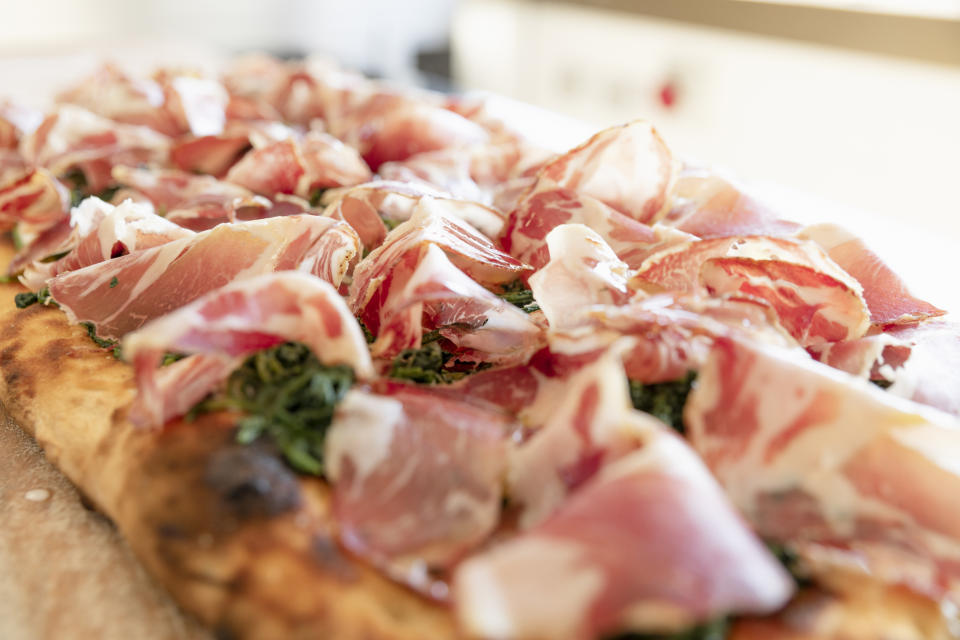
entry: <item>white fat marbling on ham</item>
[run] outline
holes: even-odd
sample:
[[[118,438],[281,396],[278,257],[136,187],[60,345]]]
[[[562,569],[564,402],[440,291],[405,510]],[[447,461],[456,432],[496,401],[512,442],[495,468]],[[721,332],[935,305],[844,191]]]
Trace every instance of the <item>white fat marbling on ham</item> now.
[[[890,357],[906,357],[906,361],[888,379],[893,378],[894,384],[888,389],[892,393],[942,410],[960,417],[960,323],[951,316],[947,316],[911,325],[891,328],[887,335],[907,346],[900,349],[899,353],[886,353]]]
[[[599,235],[584,225],[569,224],[556,227],[546,237],[551,261],[528,279],[534,297],[547,319],[553,331],[577,326],[590,304],[624,304],[631,295],[627,285],[630,273],[629,267],[621,261]]]
[[[95,197],[89,197],[72,210],[70,216],[71,231],[70,238],[60,247],[60,251],[67,251],[66,255],[52,262],[35,261],[26,266],[19,281],[31,290],[40,290],[54,276],[124,255],[164,244],[179,239],[193,237],[194,233],[155,214],[149,204],[138,204],[128,199],[116,207]]]
[[[646,281],[670,291],[690,292],[704,289],[714,295],[744,295],[763,299],[773,307],[782,326],[804,345],[861,338],[870,326],[869,313],[860,284],[833,262],[819,246],[812,242],[760,236],[747,236],[694,241],[670,247],[647,258],[637,272],[632,286],[642,289]]]
[[[381,292],[385,297],[379,310],[376,339],[370,350],[377,357],[390,357],[405,349],[418,347],[424,329],[439,329],[442,336],[454,344],[461,359],[468,361],[492,362],[511,364],[526,361],[539,346],[541,330],[523,311],[490,292],[457,268],[436,244],[427,244],[417,257],[416,265],[402,284],[395,275],[388,290]]]
[[[138,398],[131,411],[131,421],[144,426],[158,426],[180,413],[171,415],[172,391],[183,392],[165,385],[158,368],[165,352],[198,354],[226,362],[289,340],[305,343],[323,364],[349,364],[360,378],[372,378],[373,370],[364,336],[343,299],[332,285],[312,275],[290,271],[266,274],[223,286],[166,315],[155,319],[124,338],[123,354],[134,366],[139,392]],[[203,377],[204,388],[192,384],[189,392],[192,397],[202,398],[222,380],[213,375]],[[166,382],[177,384],[176,378]]]
[[[352,230],[342,222],[308,215],[298,215],[217,226],[208,231],[57,276],[49,284],[52,297],[68,314],[72,321],[93,323],[101,336],[117,338],[141,326],[150,319],[166,314],[227,283],[275,271],[296,270],[307,272],[338,286],[358,250],[358,240]]]
[[[643,447],[612,463],[563,503],[552,516],[535,527],[464,562],[457,571],[453,588],[458,617],[469,632],[477,636],[513,639],[553,637],[584,639],[627,630],[655,632],[681,628],[727,613],[768,613],[783,605],[793,592],[792,581],[756,537],[747,529],[695,454],[678,438],[662,430],[651,433]],[[547,616],[541,602],[544,593],[554,593],[558,584],[563,609]]]
[[[429,574],[441,575],[490,534],[498,522],[501,497],[501,478],[504,468],[504,445],[510,422],[500,415],[425,389],[394,383],[379,383],[372,392],[356,390],[338,409],[327,439],[328,478],[333,486],[333,505],[343,544],[395,578],[433,597],[445,599],[445,586]],[[385,417],[371,412],[371,408],[387,408]],[[373,447],[369,443],[361,434],[372,435]]]
[[[960,475],[954,464],[943,462],[960,454],[960,422],[948,415],[899,398],[872,385],[813,361],[800,352],[719,339],[688,401],[685,416],[691,441],[732,499],[763,536],[807,548],[835,549],[840,557],[854,558],[877,579],[904,585],[931,597],[960,602],[960,518],[948,503],[960,488]]]
[[[927,318],[943,315],[945,312],[911,295],[905,283],[859,238],[843,228],[833,224],[821,224],[803,228],[796,237],[814,241],[824,249],[832,260],[860,283],[863,288],[863,295],[869,309],[872,323],[878,326],[893,324],[911,324]]]
[[[181,75],[176,75],[169,79],[166,93],[168,104],[177,119],[184,125],[184,129],[194,136],[218,135],[223,132],[226,121],[226,109],[229,97],[222,84],[212,79]]]
[[[135,166],[144,163],[157,163],[166,160],[170,142],[168,137],[148,127],[114,122],[77,106],[67,104],[61,106],[44,120],[37,130],[21,141],[20,150],[24,157],[34,165],[46,168],[56,175],[63,175],[73,168],[78,168],[84,173],[88,190],[98,192],[112,183],[110,172],[112,166],[122,164]]]
[[[69,191],[45,169],[38,168],[15,173],[16,178],[4,183],[0,183],[0,231],[8,231],[16,226],[22,241],[29,243],[44,231],[54,227],[66,217],[70,201]]]

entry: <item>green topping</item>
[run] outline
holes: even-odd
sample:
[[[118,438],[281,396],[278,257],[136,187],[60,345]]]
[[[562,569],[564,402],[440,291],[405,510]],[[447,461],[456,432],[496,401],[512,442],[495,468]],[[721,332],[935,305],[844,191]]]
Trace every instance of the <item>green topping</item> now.
[[[646,384],[633,380],[629,381],[630,396],[633,406],[637,409],[651,414],[681,433],[685,433],[682,417],[683,410],[689,393],[696,376],[695,372],[690,371],[684,378],[673,381],[651,384]]]
[[[520,308],[527,313],[531,313],[540,310],[538,303],[534,299],[532,291],[519,279],[509,284],[503,286],[503,290],[499,295],[504,300]]]
[[[161,362],[161,366],[167,366],[186,357],[186,355],[184,354],[168,352],[164,356]]]
[[[489,363],[470,363],[457,361],[455,355],[443,350],[439,342],[441,337],[437,329],[424,334],[419,349],[408,349],[403,351],[394,359],[388,377],[426,384],[448,384],[461,379],[468,375],[489,367]]]
[[[309,196],[308,201],[311,207],[318,207],[321,203],[322,198],[327,188],[316,188],[312,190]]]
[[[354,382],[354,372],[346,365],[328,366],[321,364],[306,345],[289,342],[252,354],[229,378],[224,389],[198,404],[190,413],[191,417],[204,412],[219,410],[234,410],[247,415],[238,422],[237,442],[248,444],[265,437],[276,445],[289,465],[298,472],[320,475],[324,472],[323,449],[326,432],[332,420],[334,410]]]
[[[633,633],[621,634],[608,640],[726,640],[730,629],[729,621],[725,616],[676,633],[659,633],[647,634]]]
[[[398,226],[404,222],[400,220],[396,220],[385,217],[381,215],[380,217],[382,221],[388,232],[394,230]]]
[[[15,249],[18,251],[22,250],[25,244],[23,239],[19,231],[19,226],[17,225],[12,229],[11,234],[11,238]]]
[[[95,194],[90,192],[88,183],[85,175],[80,169],[73,169],[65,174],[62,179],[70,188],[71,207],[76,207],[86,198],[93,195],[107,202],[111,200],[120,189],[120,185],[114,185],[106,188]]]
[[[99,337],[96,332],[96,328],[94,324],[90,322],[82,322],[79,324],[86,329],[88,335],[95,344],[102,348],[111,350],[113,356],[118,359],[122,359],[121,346],[117,340],[107,339]]]
[[[883,389],[887,389],[894,383],[888,380],[882,379],[871,379],[870,382]]]
[[[799,556],[790,548],[780,543],[767,541],[767,545],[770,551],[780,562],[791,575],[798,587],[804,587],[812,585],[812,581]]]
[[[114,185],[106,188],[97,195],[97,197],[106,202],[110,202],[116,194],[120,189],[120,185]]]
[[[20,309],[26,308],[36,303],[47,305],[52,303],[49,290],[46,287],[37,292],[24,292],[16,294],[14,299],[16,307]]]
[[[113,288],[117,286],[119,281],[117,277],[115,276],[110,280],[109,284],[109,288]]]
[[[376,337],[370,331],[362,321],[358,320],[359,325],[364,334],[366,342],[369,344],[375,343]]]

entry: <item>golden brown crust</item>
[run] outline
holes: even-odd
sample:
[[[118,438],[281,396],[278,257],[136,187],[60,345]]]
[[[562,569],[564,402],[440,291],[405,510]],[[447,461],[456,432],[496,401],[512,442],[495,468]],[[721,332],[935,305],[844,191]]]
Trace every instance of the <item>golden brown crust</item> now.
[[[393,583],[342,551],[335,540],[327,487],[318,480],[296,477],[267,452],[232,443],[232,417],[225,414],[208,415],[192,423],[179,422],[159,431],[136,430],[124,417],[134,391],[130,368],[94,344],[80,327],[68,325],[65,315],[56,308],[37,306],[16,310],[12,297],[23,288],[0,284],[0,400],[13,419],[36,438],[48,456],[117,527],[146,568],[185,609],[225,636],[250,638],[317,637],[424,640],[456,637],[451,612]]]

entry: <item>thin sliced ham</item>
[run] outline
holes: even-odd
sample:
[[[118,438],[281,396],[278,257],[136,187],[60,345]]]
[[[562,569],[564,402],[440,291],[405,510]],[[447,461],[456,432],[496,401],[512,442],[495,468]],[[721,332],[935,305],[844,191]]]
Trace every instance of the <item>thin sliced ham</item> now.
[[[155,209],[176,222],[198,219],[209,219],[218,222],[236,220],[238,210],[247,207],[263,210],[270,207],[270,202],[264,198],[256,196],[249,190],[241,186],[217,179],[211,176],[197,175],[170,169],[139,169],[123,166],[115,166],[112,171],[113,178],[117,183],[140,192],[154,205]]]
[[[70,201],[69,191],[45,169],[40,168],[27,171],[11,181],[0,185],[0,231],[8,231],[19,224],[24,226],[20,230],[22,240],[29,241],[38,234],[54,226],[66,217]]]
[[[737,235],[790,236],[801,228],[799,224],[779,218],[776,212],[751,196],[739,186],[719,175],[707,171],[689,170],[682,173],[678,179],[673,193],[674,201],[670,215],[670,224],[679,230],[701,238],[727,237]]]
[[[457,570],[454,585],[455,610],[466,631],[474,636],[509,639],[560,638],[587,639],[627,630],[654,632],[675,630],[728,613],[759,613],[775,611],[789,599],[794,586],[780,565],[746,527],[695,454],[678,438],[660,429],[641,448],[610,465],[566,501],[550,518],[520,535],[464,562]]]
[[[551,261],[529,278],[529,285],[552,330],[570,328],[582,322],[583,317],[590,305],[603,304],[619,305],[626,303],[632,293],[628,287],[630,268],[620,260],[599,234],[584,225],[566,224],[555,228],[545,237]]]
[[[947,414],[899,398],[872,385],[809,359],[802,351],[781,349],[720,338],[698,377],[698,384],[687,401],[685,419],[691,441],[739,509],[746,515],[760,535],[793,545],[807,557],[813,569],[825,571],[836,565],[859,566],[879,580],[905,586],[933,598],[960,603],[960,517],[950,502],[960,489],[960,474],[954,461],[960,453],[960,422]]]
[[[40,290],[54,276],[179,239],[192,237],[196,234],[155,214],[149,205],[135,203],[129,199],[116,207],[95,197],[89,197],[72,210],[70,215],[71,235],[59,248],[67,254],[52,262],[36,261],[26,267],[19,281],[31,290]]]
[[[302,197],[309,197],[313,189],[354,185],[368,181],[372,174],[357,152],[331,136],[316,132],[310,132],[300,142],[289,138],[250,150],[228,171],[226,179],[263,195],[272,196],[278,193],[296,194]]]
[[[410,219],[420,199],[425,196],[442,200],[442,206],[447,213],[466,222],[491,239],[496,238],[503,228],[504,218],[499,212],[479,203],[449,198],[447,194],[435,190],[427,185],[402,183],[393,181],[376,181],[333,192],[328,200],[325,193],[324,201],[328,204],[323,214],[348,222],[358,233],[365,248],[372,250],[382,243],[391,227]]]
[[[380,383],[371,391],[352,389],[337,408],[334,420],[326,439],[325,456],[327,476],[333,487],[333,506],[343,544],[396,579],[432,597],[443,600],[447,598],[447,587],[439,577],[491,534],[498,523],[501,505],[506,439],[511,422],[501,415],[421,388],[393,383]]]
[[[437,245],[456,267],[481,284],[494,285],[510,282],[531,271],[529,267],[499,250],[485,237],[447,211],[445,202],[423,197],[417,203],[411,219],[394,229],[384,243],[368,255],[355,270],[350,292],[350,304],[355,314],[362,318],[368,328],[375,333],[379,330],[379,311],[387,292],[396,280],[406,279],[419,262],[419,257],[427,245]]]
[[[960,417],[960,322],[949,316],[923,322],[918,324],[892,328],[886,335],[898,341],[900,348],[890,347],[883,354],[895,369],[893,377],[894,383],[887,391],[942,410]],[[905,357],[905,362],[897,369],[898,360]]]
[[[354,232],[345,223],[309,215],[296,215],[219,226],[208,231],[57,276],[49,282],[50,294],[74,322],[92,322],[101,337],[117,338],[228,283],[275,271],[297,270],[311,273],[338,287],[358,251],[359,243]]]
[[[200,400],[230,373],[232,364],[239,358],[286,341],[297,341],[306,344],[323,364],[349,364],[359,378],[372,378],[373,370],[363,333],[336,288],[312,274],[284,271],[233,282],[207,293],[189,304],[153,320],[123,339],[123,355],[133,365],[139,393],[130,413],[130,420],[141,426],[160,426]],[[158,368],[166,352],[204,356],[192,365],[179,365],[196,376],[187,387],[180,376],[162,374]],[[189,402],[177,396],[189,395]]]
[[[633,287],[642,288],[645,281],[670,291],[692,292],[702,288],[714,295],[745,295],[765,300],[774,308],[781,324],[802,344],[807,345],[853,339],[863,336],[870,325],[869,312],[859,283],[833,262],[819,246],[812,242],[760,236],[745,236],[694,241],[676,245],[647,258],[636,273]]]
[[[864,298],[868,306],[872,325],[881,326],[892,324],[910,324],[924,319],[944,315],[944,311],[912,295],[905,284],[861,239],[839,226],[832,224],[820,224],[804,228],[797,236],[801,238],[814,241],[826,251],[830,258],[862,285]]]
[[[140,164],[161,163],[166,160],[170,142],[168,137],[147,127],[114,122],[77,106],[61,105],[58,110],[47,117],[37,130],[21,141],[20,150],[24,157],[34,165],[46,168],[59,177],[75,167],[83,172],[89,192],[97,193],[112,184],[111,167],[120,164],[135,166]]]

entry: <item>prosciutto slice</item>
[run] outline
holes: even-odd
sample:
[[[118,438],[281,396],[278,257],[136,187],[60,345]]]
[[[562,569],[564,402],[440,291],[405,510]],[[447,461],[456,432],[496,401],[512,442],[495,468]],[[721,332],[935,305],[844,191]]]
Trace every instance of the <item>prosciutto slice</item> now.
[[[529,278],[529,285],[552,330],[560,330],[582,324],[584,315],[590,305],[603,304],[617,305],[626,303],[632,293],[628,287],[630,272],[629,267],[617,257],[601,236],[584,225],[569,224],[556,227],[546,237],[551,261]]]
[[[304,342],[324,364],[349,364],[360,379],[373,377],[373,370],[363,333],[336,289],[328,283],[310,274],[287,271],[267,274],[225,285],[164,316],[155,319],[123,338],[123,355],[133,365],[139,393],[130,413],[130,420],[141,426],[159,426],[189,409],[212,390],[228,375],[239,358],[286,341]],[[200,355],[185,359],[193,364],[172,363],[177,374],[164,374],[158,369],[165,352]],[[190,373],[190,380],[183,380],[185,371]]]
[[[74,167],[83,171],[88,189],[94,193],[102,190],[112,183],[111,167],[120,164],[135,166],[141,164],[160,163],[166,160],[170,142],[168,137],[144,126],[117,123],[74,105],[62,105],[57,111],[47,117],[36,131],[21,141],[20,150],[24,157],[34,165],[47,168],[55,175],[63,175]]]
[[[725,178],[711,172],[696,170],[688,170],[681,173],[674,190],[674,202],[669,216],[671,225],[682,231],[704,239],[740,235],[757,235],[778,237],[791,235],[800,229],[800,225],[780,218],[774,211],[752,197],[741,188]]]
[[[942,410],[960,417],[960,343],[960,322],[950,317],[894,328],[886,334],[898,341],[899,347],[888,347],[882,355],[887,359],[883,362],[896,368],[893,377],[894,383],[888,390],[892,393]],[[898,360],[907,357],[901,368],[897,368]]]
[[[359,243],[355,234],[347,225],[330,219],[307,215],[299,215],[223,225],[208,231],[57,276],[48,283],[51,295],[74,322],[93,322],[99,335],[106,338],[117,338],[228,283],[275,271],[297,270],[310,273],[338,286],[358,251]]]
[[[752,296],[767,301],[776,312],[780,322],[801,344],[808,345],[860,338],[870,326],[869,312],[859,283],[839,267],[815,243],[759,236],[706,239],[679,244],[647,258],[636,273],[637,280],[652,283],[667,290],[690,292],[702,287],[712,294],[728,294]],[[643,287],[638,281],[634,286]]]
[[[195,175],[171,169],[139,169],[123,166],[113,167],[112,174],[115,181],[144,195],[154,206],[157,211],[163,212],[168,219],[189,225],[196,220],[209,220],[215,223],[236,221],[238,209],[247,208],[264,210],[270,207],[270,202],[241,186],[207,176]]]
[[[285,193],[308,197],[314,189],[352,185],[368,181],[371,177],[370,170],[354,149],[347,146],[332,136],[317,132],[311,132],[300,141],[285,139],[251,150],[232,166],[227,174],[226,179],[263,195],[272,196],[278,193]]]
[[[0,185],[0,231],[8,231],[19,225],[24,225],[19,231],[22,239],[28,242],[40,233],[52,227],[65,218],[70,202],[70,192],[45,169],[33,169],[21,174],[10,182]]]
[[[382,243],[391,227],[410,219],[417,204],[424,195],[442,201],[442,208],[449,214],[466,222],[492,239],[498,236],[503,227],[503,216],[498,212],[478,203],[454,199],[425,185],[413,184],[390,181],[376,181],[333,193],[325,210],[323,214],[348,222],[357,232],[365,248],[372,250]]]
[[[674,163],[669,151],[653,128],[647,122],[638,121],[600,132],[582,145],[545,164],[539,172],[535,183],[510,214],[502,243],[511,254],[537,267],[546,263],[545,235],[553,228],[563,223],[583,223],[599,233],[623,260],[634,267],[640,264],[635,252],[643,246],[656,242],[656,238],[647,226],[663,215],[668,195],[674,179]]]
[[[652,433],[642,447],[613,463],[569,498],[554,514],[537,526],[464,562],[455,573],[454,592],[457,615],[467,632],[478,637],[515,638],[593,638],[623,630],[660,632],[677,629],[727,613],[770,612],[782,606],[792,594],[792,582],[775,559],[744,525],[701,462],[682,441],[661,429]]]
[[[491,534],[499,520],[505,455],[505,440],[511,423],[505,417],[427,390],[395,383],[376,384],[372,392],[356,389],[350,391],[338,407],[326,441],[325,457],[328,478],[334,489],[333,503],[343,545],[399,580],[434,598],[447,599],[446,584],[434,577],[440,575]]]
[[[52,262],[36,261],[27,266],[20,280],[28,289],[39,290],[54,276],[124,255],[164,244],[179,239],[192,237],[194,233],[156,215],[149,205],[137,204],[129,200],[116,207],[95,197],[89,197],[72,210],[70,215],[71,235],[60,247],[60,251],[67,251],[66,255]]]
[[[893,324],[910,324],[928,318],[943,315],[944,311],[911,295],[905,283],[874,253],[868,248],[862,240],[839,226],[832,224],[820,224],[804,228],[797,237],[814,241],[824,249],[832,260],[861,284],[864,298],[870,311],[870,318],[873,325],[878,326]]]
[[[809,557],[811,566],[825,571],[838,562],[860,566],[878,579],[909,587],[932,598],[960,602],[960,518],[950,502],[960,487],[960,474],[953,462],[960,453],[960,422],[948,415],[898,398],[872,385],[809,359],[804,353],[719,338],[686,405],[685,417],[691,441],[732,499],[753,524],[760,535],[793,545]]]

